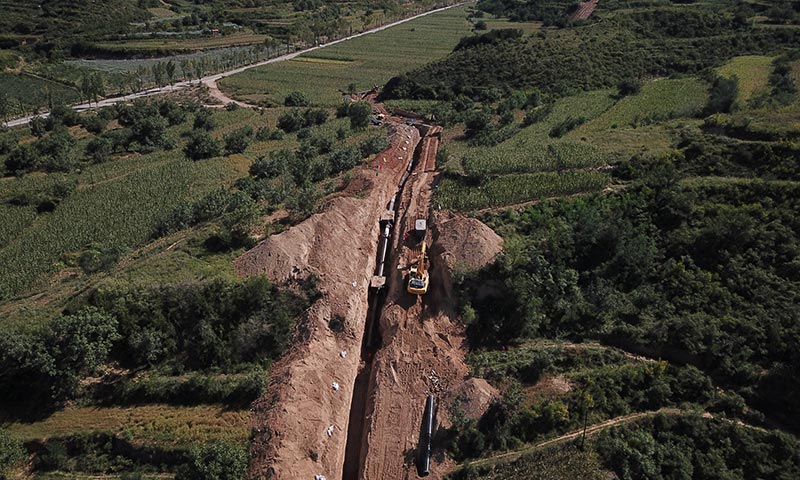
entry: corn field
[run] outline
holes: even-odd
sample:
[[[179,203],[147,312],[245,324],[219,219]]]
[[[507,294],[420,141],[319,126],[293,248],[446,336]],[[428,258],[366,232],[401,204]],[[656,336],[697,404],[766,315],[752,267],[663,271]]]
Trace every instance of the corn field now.
[[[164,162],[153,167],[132,172],[115,179],[105,180],[77,190],[52,212],[41,217],[21,231],[20,226],[29,216],[27,209],[2,210],[3,226],[0,230],[0,240],[12,235],[16,238],[0,248],[0,291],[13,295],[31,287],[41,275],[56,271],[64,254],[82,250],[88,243],[98,243],[106,247],[116,247],[128,250],[145,243],[151,236],[155,222],[170,212],[180,202],[189,197],[198,196],[230,180],[230,170],[225,160],[197,163],[182,159],[167,160],[173,152],[164,152]],[[5,221],[5,216],[13,216],[13,220]]]
[[[556,142],[548,144],[542,144],[536,149],[508,149],[482,150],[478,152],[470,152],[464,162],[464,170],[468,175],[478,177],[491,174],[531,173],[537,172],[558,171],[575,168],[582,168],[603,165],[607,163],[607,156],[599,149],[589,144],[569,142]]]
[[[546,172],[509,175],[487,179],[479,186],[468,185],[463,179],[452,177],[445,177],[439,185],[437,197],[439,202],[443,207],[458,210],[475,210],[484,208],[506,206],[542,198],[586,192],[598,191],[609,183],[609,177],[605,174],[593,171],[574,170],[563,172]]]

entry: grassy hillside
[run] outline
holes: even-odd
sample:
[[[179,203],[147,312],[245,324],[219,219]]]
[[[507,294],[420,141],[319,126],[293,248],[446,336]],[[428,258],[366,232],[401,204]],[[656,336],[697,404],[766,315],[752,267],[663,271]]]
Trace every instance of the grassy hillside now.
[[[602,21],[589,25],[545,31],[516,38],[487,40],[471,47],[459,49],[445,59],[397,77],[388,83],[384,96],[388,98],[427,98],[447,100],[463,95],[478,99],[493,95],[493,88],[502,90],[536,88],[547,94],[563,96],[578,90],[591,90],[614,86],[626,79],[697,73],[706,68],[721,65],[734,56],[776,54],[796,45],[800,36],[800,28],[793,26],[778,28],[732,20],[730,10],[723,15],[718,4],[697,4],[691,9],[667,6],[638,10],[615,10],[612,3],[602,17]]]

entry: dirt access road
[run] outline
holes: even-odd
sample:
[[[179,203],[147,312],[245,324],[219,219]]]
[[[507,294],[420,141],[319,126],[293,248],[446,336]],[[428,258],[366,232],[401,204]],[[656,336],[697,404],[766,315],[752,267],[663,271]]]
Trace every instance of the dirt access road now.
[[[266,274],[277,283],[316,276],[321,296],[302,320],[294,348],[273,367],[268,393],[253,406],[254,460],[248,477],[258,479],[312,479],[323,474],[328,480],[415,478],[414,460],[424,400],[429,393],[438,396],[437,427],[446,424],[448,407],[461,392],[473,400],[468,410],[480,415],[494,392],[482,381],[470,379],[464,361],[463,332],[457,322],[449,275],[455,264],[491,261],[500,251],[503,240],[479,221],[450,215],[429,215],[435,180],[435,159],[439,128],[412,127],[392,116],[386,118],[392,145],[355,174],[345,191],[329,199],[324,210],[283,233],[270,237],[235,261],[236,270],[240,275]],[[403,270],[416,256],[417,244],[403,235],[421,215],[431,222],[431,285],[428,294],[422,298],[406,293]],[[379,240],[392,199],[399,199],[389,251],[386,288],[378,290],[368,287],[375,268]],[[431,478],[440,478],[454,465],[436,448]],[[398,185],[412,160],[414,167],[398,198]],[[377,322],[372,339],[369,321]],[[437,225],[447,224],[447,231],[439,232]]]
[[[462,5],[467,2],[459,2],[415,15],[321,45],[312,47],[240,67],[224,72],[203,77],[198,80],[181,81],[161,88],[153,88],[127,95],[106,98],[97,102],[88,102],[76,104],[71,107],[75,110],[81,112],[96,108],[100,108],[128,102],[140,98],[163,94],[180,90],[202,83],[208,86],[214,97],[223,102],[234,101],[218,90],[216,82],[222,78],[243,72],[249,69],[269,64],[290,60],[304,54],[362,36],[378,32],[415,19]],[[22,117],[1,123],[6,127],[14,127],[28,124],[33,118],[38,116],[46,118],[50,112]],[[242,107],[250,105],[239,102]]]

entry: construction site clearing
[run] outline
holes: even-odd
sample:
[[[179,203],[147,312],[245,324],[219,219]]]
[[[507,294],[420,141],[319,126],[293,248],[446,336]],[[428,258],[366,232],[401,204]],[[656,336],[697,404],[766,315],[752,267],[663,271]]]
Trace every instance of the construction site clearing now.
[[[320,296],[301,319],[296,339],[288,354],[274,365],[267,393],[253,404],[253,458],[248,477],[255,479],[304,479],[329,480],[442,478],[455,466],[436,442],[436,432],[449,426],[448,412],[457,400],[468,415],[478,417],[497,393],[483,380],[470,377],[465,360],[465,338],[450,280],[455,268],[478,269],[494,260],[502,249],[502,239],[480,221],[431,209],[436,182],[436,160],[442,128],[390,114],[371,92],[363,97],[374,104],[375,117],[390,133],[390,146],[370,163],[354,173],[350,185],[358,185],[358,196],[348,188],[328,200],[323,210],[285,232],[269,237],[234,261],[239,276],[266,274],[273,282],[286,284],[315,277]]]

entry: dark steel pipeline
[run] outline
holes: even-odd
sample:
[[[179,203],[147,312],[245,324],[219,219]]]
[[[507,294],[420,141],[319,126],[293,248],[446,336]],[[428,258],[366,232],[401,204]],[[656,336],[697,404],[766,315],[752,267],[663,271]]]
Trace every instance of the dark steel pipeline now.
[[[376,270],[376,276],[380,277],[384,276],[384,272],[387,249],[388,249],[389,238],[391,227],[391,222],[387,221],[385,223],[380,245],[379,248],[379,253],[378,264]]]
[[[431,395],[427,397],[422,423],[418,451],[418,462],[417,467],[418,475],[422,477],[427,476],[430,472],[430,457],[433,432],[434,400],[434,396]]]

